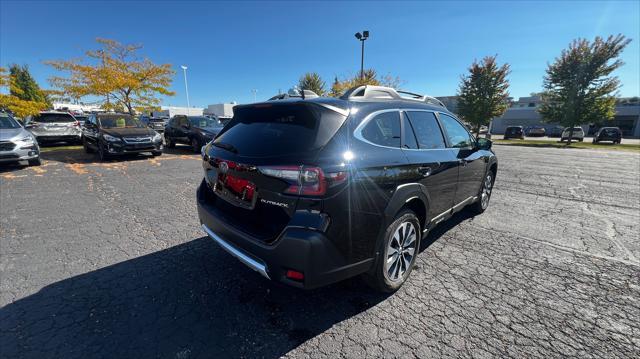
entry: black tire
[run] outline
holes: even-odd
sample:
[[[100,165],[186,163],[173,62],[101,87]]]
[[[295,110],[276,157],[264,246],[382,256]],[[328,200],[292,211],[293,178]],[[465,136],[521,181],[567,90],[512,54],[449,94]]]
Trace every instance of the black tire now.
[[[86,138],[83,137],[82,143],[85,153],[93,153],[94,151],[95,150],[91,149],[86,141]]]
[[[478,194],[478,200],[474,203],[469,206],[470,210],[475,214],[482,214],[488,207],[493,187],[495,180],[495,174],[493,170],[489,170],[483,179],[481,187]]]
[[[584,139],[582,138],[577,140],[580,142],[583,142]]]
[[[162,152],[160,151],[156,151],[152,152],[152,154],[154,157],[161,156],[162,154]]]
[[[99,143],[98,146],[98,156],[100,160],[101,161],[105,161],[109,159],[109,155],[104,151],[104,147],[103,145]]]
[[[28,160],[29,167],[30,166],[39,166],[43,163],[42,162],[40,158],[41,157],[36,157],[38,158]]]
[[[202,145],[201,147],[200,143],[197,138],[193,137],[191,140],[191,144],[193,152],[196,153],[200,153]]]
[[[165,134],[165,137],[166,147],[171,148],[175,148],[175,141],[174,141],[169,137]]]
[[[419,221],[414,212],[408,209],[404,209],[396,216],[394,220],[387,228],[377,250],[378,254],[373,267],[369,273],[365,274],[364,278],[368,285],[377,290],[382,292],[391,293],[399,289],[409,276],[415,264],[416,259],[419,252],[421,238],[422,234]],[[394,254],[389,255],[387,250],[396,250]],[[413,255],[409,257],[407,265],[407,258],[410,254],[412,248],[413,249]],[[391,264],[386,264],[388,258],[392,260]],[[400,238],[401,232],[405,232],[404,237]],[[392,259],[394,255],[400,253],[402,254],[395,256],[395,261]],[[404,242],[405,238],[411,242]]]

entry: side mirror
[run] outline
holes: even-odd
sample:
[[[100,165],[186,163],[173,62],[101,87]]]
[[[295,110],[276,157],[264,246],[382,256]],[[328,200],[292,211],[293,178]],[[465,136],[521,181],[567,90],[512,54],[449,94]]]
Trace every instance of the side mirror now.
[[[479,149],[486,150],[490,150],[492,146],[492,141],[488,139],[484,138],[478,138],[477,141],[477,148]]]

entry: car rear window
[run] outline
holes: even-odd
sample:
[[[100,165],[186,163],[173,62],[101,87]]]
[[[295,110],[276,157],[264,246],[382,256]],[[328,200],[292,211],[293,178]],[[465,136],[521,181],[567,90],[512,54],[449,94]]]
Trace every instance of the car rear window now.
[[[230,145],[242,156],[266,157],[270,156],[313,151],[321,148],[329,141],[344,122],[345,116],[316,104],[310,103],[291,103],[287,104],[264,104],[235,108],[234,117],[216,139],[215,143]]]
[[[75,122],[76,120],[72,115],[68,114],[61,113],[59,114],[41,114],[33,117],[33,121],[44,123],[62,123]]]

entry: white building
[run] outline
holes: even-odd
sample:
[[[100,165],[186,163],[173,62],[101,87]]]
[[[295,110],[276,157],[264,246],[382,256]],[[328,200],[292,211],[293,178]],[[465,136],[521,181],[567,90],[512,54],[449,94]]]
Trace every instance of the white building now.
[[[214,115],[219,118],[229,118],[233,117],[233,107],[237,105],[236,101],[229,103],[225,103],[208,105],[208,106],[204,111],[204,115]]]
[[[161,106],[161,111],[153,111],[152,114],[153,117],[163,117],[170,118],[176,115],[198,116],[202,116],[204,109],[202,108],[198,108],[194,107],[190,108],[185,107],[165,106]]]
[[[104,110],[100,106],[94,105],[88,105],[80,103],[79,104],[67,103],[53,103],[53,109],[56,110],[66,111],[83,112],[98,112]]]

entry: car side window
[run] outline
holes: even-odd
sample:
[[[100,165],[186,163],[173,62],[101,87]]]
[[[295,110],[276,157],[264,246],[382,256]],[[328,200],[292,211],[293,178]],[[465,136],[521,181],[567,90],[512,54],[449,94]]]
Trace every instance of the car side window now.
[[[441,130],[434,113],[422,111],[408,111],[407,114],[416,136],[418,143],[420,149],[441,149],[446,148],[445,142]]]
[[[399,112],[397,111],[390,112],[385,112],[377,115],[369,121],[361,131],[362,137],[368,141],[381,146],[392,147],[400,147],[401,139],[401,130]]]
[[[440,113],[441,122],[446,132],[447,137],[450,143],[451,147],[456,148],[464,148],[471,147],[474,142],[472,138],[468,132],[461,123],[452,117],[448,115]]]
[[[402,144],[403,148],[412,149],[419,149],[415,134],[415,130],[411,124],[405,112],[403,116],[403,135]]]

